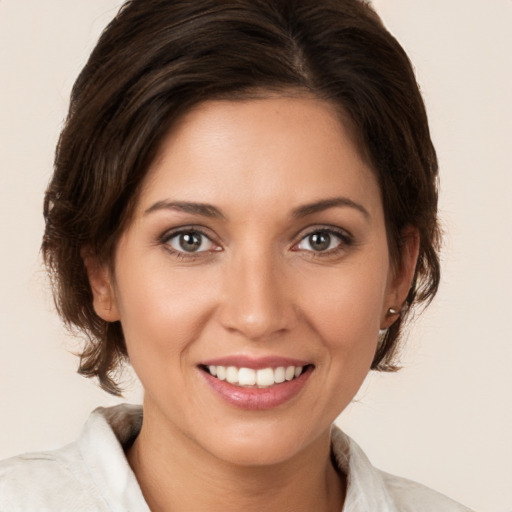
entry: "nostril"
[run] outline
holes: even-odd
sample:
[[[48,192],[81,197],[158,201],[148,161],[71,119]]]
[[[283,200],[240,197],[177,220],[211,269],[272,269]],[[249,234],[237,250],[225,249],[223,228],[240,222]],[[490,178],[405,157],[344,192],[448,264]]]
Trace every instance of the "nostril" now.
[[[289,331],[295,323],[295,314],[293,309],[285,301],[279,302],[274,300],[266,302],[257,302],[247,298],[236,301],[234,300],[230,303],[224,305],[221,312],[221,320],[224,327],[231,333],[238,333],[251,340],[259,340],[271,337],[282,335]]]
[[[274,336],[281,335],[292,328],[296,321],[296,315],[289,291],[284,282],[285,275],[277,266],[275,255],[266,253],[255,256],[253,251],[240,251],[226,273],[223,288],[222,298],[219,304],[219,317],[225,329],[232,333],[238,333],[251,340],[259,340]]]

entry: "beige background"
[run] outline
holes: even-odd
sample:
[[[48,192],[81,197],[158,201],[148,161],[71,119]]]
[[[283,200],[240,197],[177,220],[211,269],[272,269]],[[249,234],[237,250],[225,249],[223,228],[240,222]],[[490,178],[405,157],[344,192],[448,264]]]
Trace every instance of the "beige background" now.
[[[441,213],[446,232],[443,285],[435,302],[412,331],[404,359],[405,369],[395,375],[372,375],[355,401],[338,422],[361,444],[375,464],[385,470],[423,482],[480,511],[512,512],[512,338],[510,331],[512,308],[512,6],[511,0],[374,0],[375,7],[412,58],[426,99],[442,171]],[[117,402],[75,374],[76,360],[67,351],[77,345],[64,332],[52,309],[48,288],[38,255],[42,225],[41,206],[43,192],[51,171],[53,150],[66,110],[70,87],[104,25],[116,12],[117,0],[0,0],[0,363],[0,458],[23,451],[55,448],[73,439],[93,407]],[[136,385],[127,393],[126,401],[141,400]]]

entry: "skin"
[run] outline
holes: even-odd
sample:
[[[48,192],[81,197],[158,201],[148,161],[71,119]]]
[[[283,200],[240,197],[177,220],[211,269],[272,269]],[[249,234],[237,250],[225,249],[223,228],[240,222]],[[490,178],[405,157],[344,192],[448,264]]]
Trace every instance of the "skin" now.
[[[207,101],[187,113],[170,131],[147,175],[131,224],[118,241],[113,274],[93,260],[86,261],[97,312],[104,320],[122,322],[130,360],[145,389],[143,429],[127,455],[151,510],[261,511],[263,498],[266,511],[340,511],[346,482],[330,463],[330,428],[333,421],[351,401],[368,372],[376,349],[379,329],[388,327],[396,318],[386,313],[390,307],[399,309],[409,289],[417,256],[417,236],[407,237],[398,271],[390,260],[380,190],[374,174],[357,149],[350,134],[331,105],[311,97],[272,97],[242,101]],[[241,410],[218,397],[205,382],[198,366],[202,361],[234,354],[258,357],[273,355],[302,359],[315,366],[301,393],[279,407],[262,411]],[[205,234],[200,251],[191,254],[182,250],[175,229],[199,229]],[[162,206],[173,201],[212,204],[222,215],[215,217]],[[299,207],[334,198],[344,198],[345,203],[296,216]],[[308,235],[332,229],[329,249],[320,252]]]

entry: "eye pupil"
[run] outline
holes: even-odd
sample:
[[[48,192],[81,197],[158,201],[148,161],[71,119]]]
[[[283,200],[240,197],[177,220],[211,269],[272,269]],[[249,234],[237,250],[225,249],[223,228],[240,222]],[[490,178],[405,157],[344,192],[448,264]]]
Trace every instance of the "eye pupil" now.
[[[184,233],[179,236],[179,244],[182,249],[187,252],[195,252],[201,245],[201,234],[192,232],[190,233]]]
[[[329,234],[325,232],[319,232],[310,235],[309,238],[310,244],[313,249],[317,251],[324,251],[329,248],[331,242],[331,238]]]

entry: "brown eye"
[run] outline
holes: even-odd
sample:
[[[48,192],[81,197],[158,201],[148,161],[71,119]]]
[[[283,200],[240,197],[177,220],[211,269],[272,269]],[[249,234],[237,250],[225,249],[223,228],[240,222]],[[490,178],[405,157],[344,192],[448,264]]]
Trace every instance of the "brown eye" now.
[[[201,236],[197,233],[188,233],[179,235],[178,241],[180,248],[187,252],[194,252],[198,250],[201,246],[202,241]]]
[[[324,251],[328,249],[331,243],[331,237],[328,233],[324,232],[314,233],[308,237],[309,244],[312,249],[316,251]]]
[[[204,234],[196,231],[189,231],[185,232],[177,233],[168,238],[167,242],[173,250],[184,253],[194,253],[215,250],[215,246],[211,240]]]
[[[344,239],[343,235],[334,232],[329,230],[319,230],[310,233],[303,237],[297,246],[298,250],[317,252],[327,252],[338,248],[349,242]]]

